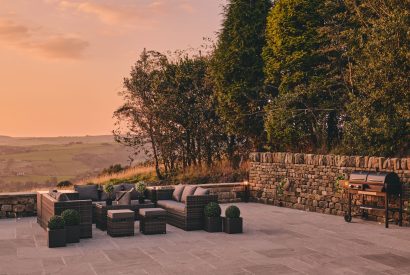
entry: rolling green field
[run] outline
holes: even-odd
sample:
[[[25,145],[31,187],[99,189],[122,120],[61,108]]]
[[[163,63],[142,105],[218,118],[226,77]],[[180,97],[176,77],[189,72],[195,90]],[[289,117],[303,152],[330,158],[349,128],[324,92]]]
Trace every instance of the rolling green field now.
[[[113,164],[119,163],[123,165],[127,165],[130,152],[127,148],[114,142],[111,136],[102,136],[90,137],[85,137],[28,138],[16,138],[0,137],[0,192],[19,191],[46,189],[53,187],[61,180],[74,180],[98,174],[103,169]]]

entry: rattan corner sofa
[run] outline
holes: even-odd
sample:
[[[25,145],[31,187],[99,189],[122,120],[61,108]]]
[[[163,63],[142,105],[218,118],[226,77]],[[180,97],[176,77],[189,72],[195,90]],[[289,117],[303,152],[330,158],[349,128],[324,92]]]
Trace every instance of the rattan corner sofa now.
[[[155,190],[155,199],[158,207],[162,208],[167,211],[167,215],[166,219],[168,224],[172,225],[187,231],[196,230],[202,230],[204,227],[204,209],[206,205],[210,202],[217,202],[218,198],[217,195],[190,195],[186,196],[185,201],[181,202],[173,198],[174,188],[165,189]]]
[[[86,200],[72,199],[65,201],[59,201],[51,196],[48,192],[37,192],[37,221],[41,227],[47,230],[48,222],[53,215],[60,215],[64,210],[68,209],[72,209],[77,210],[80,214],[80,238],[92,238],[92,200]]]

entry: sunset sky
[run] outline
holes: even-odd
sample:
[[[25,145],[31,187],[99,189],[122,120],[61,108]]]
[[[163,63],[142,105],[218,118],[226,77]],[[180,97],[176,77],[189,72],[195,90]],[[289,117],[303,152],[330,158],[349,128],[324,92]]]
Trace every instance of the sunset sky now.
[[[66,0],[0,0],[0,135],[19,136],[60,136],[109,134],[113,128],[112,112],[122,103],[117,93],[122,89],[122,78],[127,75],[143,48],[161,51],[199,47],[203,42],[203,37],[215,38],[215,34],[220,28],[223,0]]]

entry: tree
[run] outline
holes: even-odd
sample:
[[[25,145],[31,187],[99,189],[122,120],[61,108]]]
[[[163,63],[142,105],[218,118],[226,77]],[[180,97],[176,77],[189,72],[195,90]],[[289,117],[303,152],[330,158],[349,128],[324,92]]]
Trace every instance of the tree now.
[[[263,143],[263,119],[262,112],[265,101],[263,83],[264,79],[263,70],[262,49],[265,43],[265,34],[266,18],[271,6],[271,0],[230,0],[224,10],[224,19],[212,60],[212,75],[215,82],[215,91],[218,102],[218,112],[231,138],[230,148],[239,142],[246,144],[250,142],[254,149],[259,149]]]
[[[113,131],[116,141],[132,148],[137,152],[142,150],[148,155],[152,155],[155,163],[156,172],[159,179],[163,178],[160,169],[160,153],[159,149],[160,141],[160,131],[159,122],[156,114],[160,108],[157,103],[157,90],[163,74],[164,66],[168,63],[167,57],[158,52],[152,51],[143,50],[139,59],[132,68],[129,78],[124,78],[124,86],[125,90],[121,92],[125,103],[114,112],[114,116],[117,120],[116,125],[116,129]]]
[[[211,165],[216,159],[220,159],[225,147],[226,136],[215,110],[216,104],[213,94],[213,85],[208,76],[209,58],[198,55],[190,55],[183,53],[170,57],[154,52],[143,51],[140,58],[132,69],[130,76],[124,80],[124,90],[122,94],[125,102],[114,114],[117,119],[117,127],[114,132],[117,141],[138,150],[144,150],[152,155],[155,162],[158,177],[171,176],[181,168],[184,169],[191,166]]]
[[[350,32],[349,39],[350,54],[352,61],[349,71],[349,82],[351,90],[347,111],[347,121],[345,125],[345,133],[344,142],[346,152],[360,154],[380,155],[384,156],[405,155],[410,152],[410,68],[410,57],[409,53],[410,41],[409,31],[410,21],[410,6],[408,1],[396,0],[363,0],[359,1],[345,0],[347,7],[355,17],[351,18],[358,27]]]
[[[267,105],[265,124],[269,140],[273,148],[277,150],[292,150],[327,151],[340,141],[341,136],[340,129],[343,112],[343,102],[346,97],[347,91],[342,74],[346,61],[343,57],[343,51],[337,38],[342,26],[337,19],[339,14],[343,12],[343,5],[340,1],[304,0],[277,0],[268,16],[266,36],[267,42],[263,54],[265,65],[266,84],[271,87],[272,93],[271,104]]]

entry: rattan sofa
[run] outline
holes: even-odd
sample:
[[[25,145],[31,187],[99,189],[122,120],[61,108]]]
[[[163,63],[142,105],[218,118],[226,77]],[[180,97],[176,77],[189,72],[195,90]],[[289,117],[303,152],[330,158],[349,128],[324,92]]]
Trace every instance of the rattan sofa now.
[[[54,198],[49,195],[48,192],[37,192],[37,221],[42,228],[46,229],[48,225],[48,222],[53,215],[60,215],[64,210],[68,209],[72,209],[77,210],[80,214],[80,238],[92,238],[92,200],[80,200],[58,201]]]
[[[161,190],[156,190],[152,193],[156,194],[154,196],[157,206],[167,211],[167,223],[187,231],[196,230],[202,230],[204,227],[204,207],[210,202],[217,202],[217,195],[197,195],[187,196],[185,203],[179,202],[174,200],[172,196],[174,189],[163,189]]]

